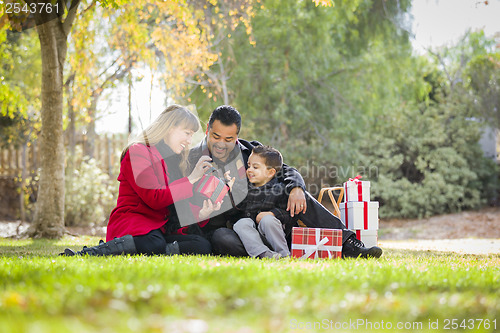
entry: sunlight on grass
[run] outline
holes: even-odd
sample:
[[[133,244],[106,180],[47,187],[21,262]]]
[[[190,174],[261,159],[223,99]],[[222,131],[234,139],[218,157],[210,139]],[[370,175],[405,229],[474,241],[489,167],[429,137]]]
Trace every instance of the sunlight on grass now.
[[[98,239],[89,237],[67,238],[59,241],[37,240],[0,240],[0,332],[55,332],[59,331],[92,332],[103,330],[130,332],[287,332],[300,328],[314,331],[314,327],[305,327],[318,322],[316,329],[335,329],[335,323],[369,321],[390,323],[396,326],[398,322],[420,323],[423,331],[442,331],[447,318],[463,319],[479,318],[493,320],[499,317],[498,288],[500,281],[500,256],[470,256],[422,251],[404,251],[388,250],[380,260],[361,260],[303,261],[288,259],[279,261],[198,256],[148,257],[143,256],[95,257],[60,257],[56,255],[68,246],[77,249],[86,244],[97,244]],[[429,328],[430,322],[438,320],[439,330]],[[493,331],[492,322],[488,330],[484,327],[476,331]],[[368,326],[359,331],[370,331]]]

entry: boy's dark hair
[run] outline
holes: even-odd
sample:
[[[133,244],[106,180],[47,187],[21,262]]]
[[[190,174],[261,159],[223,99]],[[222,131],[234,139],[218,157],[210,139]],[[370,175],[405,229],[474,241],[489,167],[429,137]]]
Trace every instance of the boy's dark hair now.
[[[281,153],[276,149],[269,146],[257,146],[253,148],[252,153],[257,155],[264,159],[267,168],[274,168],[277,174],[282,168],[283,160]]]
[[[218,107],[214,110],[210,116],[208,125],[210,129],[215,120],[219,120],[223,125],[228,126],[236,124],[237,128],[237,133],[239,134],[241,126],[241,116],[239,112],[233,107],[228,105],[223,105]]]

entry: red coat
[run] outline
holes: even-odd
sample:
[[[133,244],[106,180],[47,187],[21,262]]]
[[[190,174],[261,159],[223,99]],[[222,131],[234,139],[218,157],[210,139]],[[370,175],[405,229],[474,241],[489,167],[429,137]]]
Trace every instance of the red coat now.
[[[129,149],[121,162],[120,173],[118,177],[120,184],[117,205],[111,213],[107,228],[107,241],[127,235],[137,236],[146,234],[153,230],[159,229],[167,222],[169,214],[168,206],[177,201],[192,197],[193,193],[193,187],[186,176],[169,184],[167,166],[158,150],[154,146],[148,147],[142,144],[133,144]]]

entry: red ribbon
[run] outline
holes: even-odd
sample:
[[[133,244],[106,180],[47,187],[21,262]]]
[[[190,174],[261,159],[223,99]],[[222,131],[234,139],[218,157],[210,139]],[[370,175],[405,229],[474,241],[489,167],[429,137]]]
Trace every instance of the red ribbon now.
[[[362,183],[360,180],[362,177],[363,176],[359,175],[354,178],[349,178],[348,182],[349,181],[353,181],[357,184],[358,190],[358,201],[363,201],[362,192]],[[347,189],[347,182],[346,182],[344,187],[345,197],[345,201],[348,202]]]
[[[364,228],[365,230],[368,229],[368,203],[366,200],[364,203]]]
[[[344,185],[345,201],[346,202],[350,201],[348,199],[348,192],[347,181]]]
[[[345,219],[346,229],[349,229],[348,214],[348,206],[346,201],[345,206]]]
[[[359,182],[359,179],[363,178],[361,177],[363,176],[359,175],[354,178],[349,178],[349,181],[352,181]]]

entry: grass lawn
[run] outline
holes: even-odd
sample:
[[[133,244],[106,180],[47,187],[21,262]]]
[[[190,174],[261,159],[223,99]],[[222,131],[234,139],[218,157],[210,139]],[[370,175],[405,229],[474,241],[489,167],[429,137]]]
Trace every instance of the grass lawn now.
[[[401,331],[431,332],[450,331],[491,332],[500,331],[500,255],[465,256],[435,252],[386,250],[381,260],[363,260],[301,261],[292,259],[279,261],[195,256],[149,257],[58,257],[57,253],[69,246],[76,249],[86,244],[97,244],[98,239],[89,237],[68,237],[58,241],[0,239],[0,332],[273,332],[313,332],[317,331],[362,332]]]

